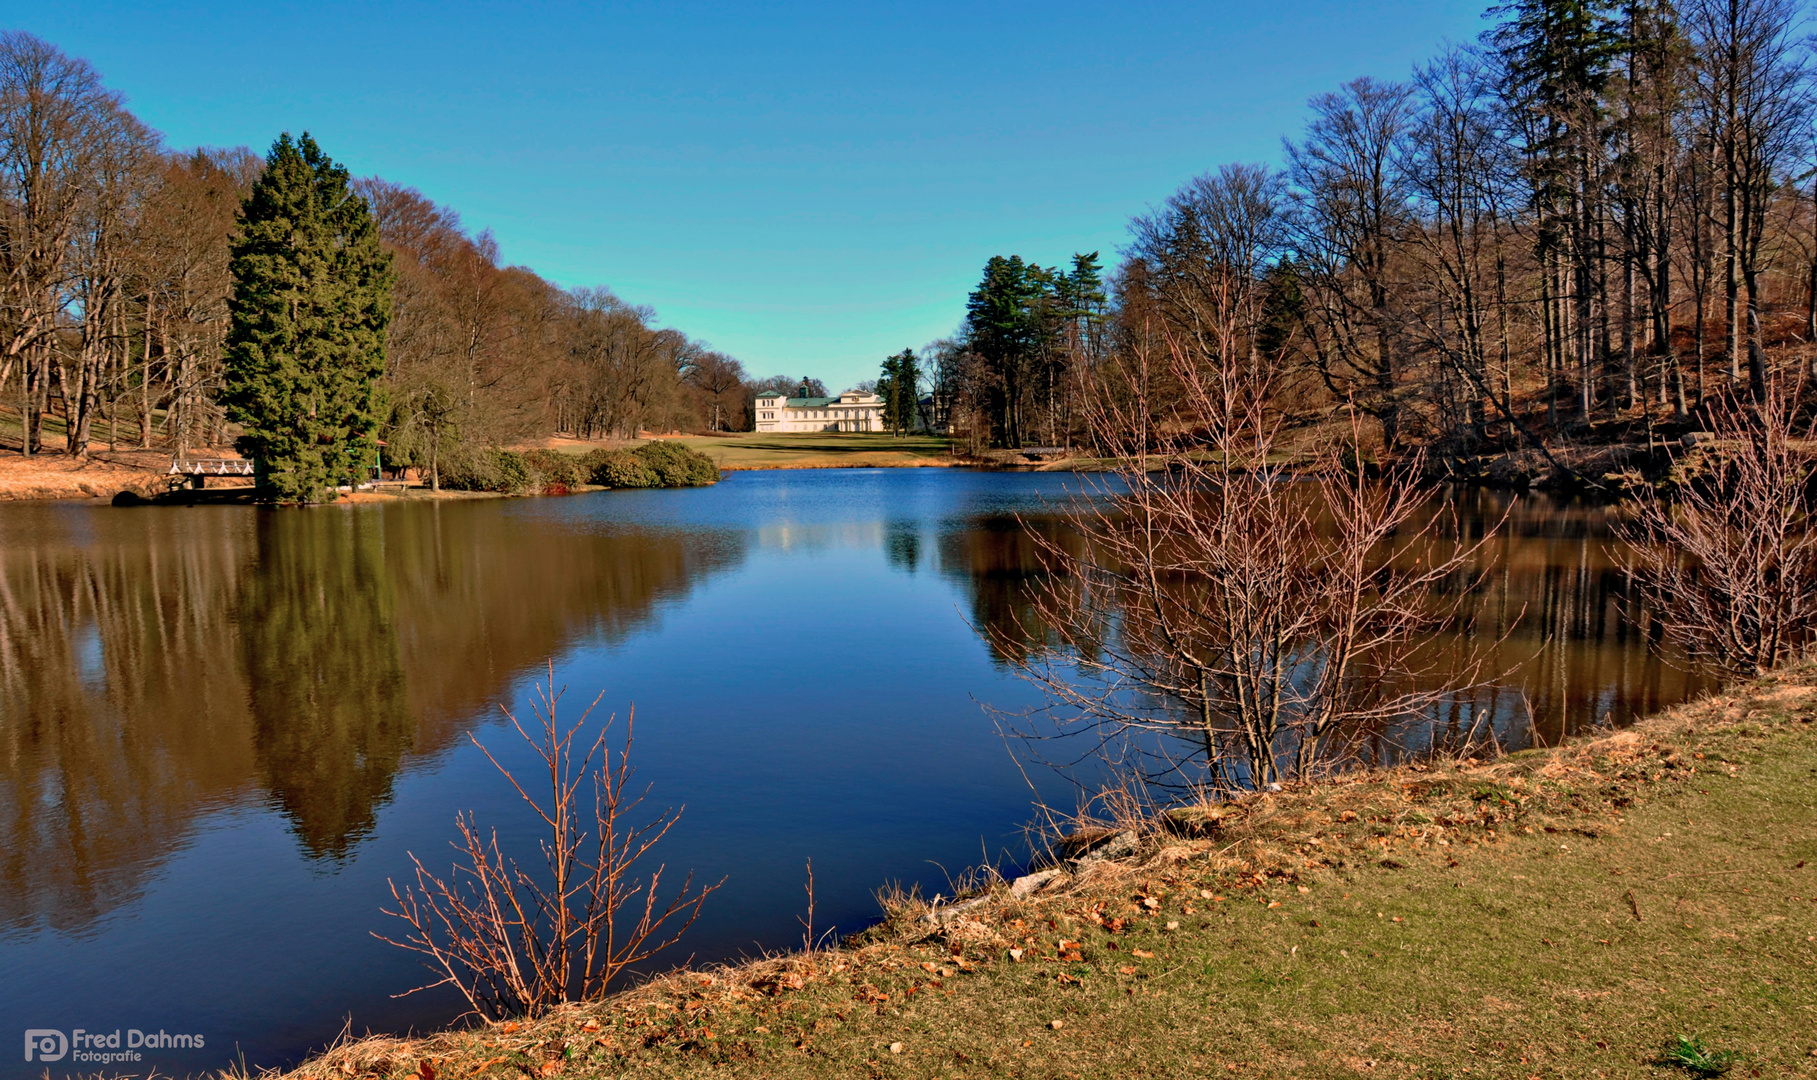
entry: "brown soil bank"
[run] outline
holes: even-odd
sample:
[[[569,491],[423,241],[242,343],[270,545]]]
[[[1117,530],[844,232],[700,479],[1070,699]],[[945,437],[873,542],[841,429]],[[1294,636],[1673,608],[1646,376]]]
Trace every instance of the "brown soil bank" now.
[[[82,459],[54,452],[24,458],[16,454],[0,454],[0,501],[11,500],[109,498],[124,490],[146,497],[168,488],[165,472],[171,459],[166,451],[122,451],[115,453],[96,453]]]
[[[1730,1076],[1817,1077],[1817,671],[1803,668],[1668,712],[1631,730],[1488,761],[1409,766],[1290,789],[1148,827],[1123,859],[1093,859],[1038,886],[995,884],[979,903],[931,922],[916,904],[899,905],[884,924],[837,950],[666,978],[605,1002],[419,1040],[369,1039],[337,1047],[290,1074],[294,1078],[623,1076],[900,1077],[1657,1077],[1694,1075],[1664,1061],[1668,1045],[1682,1036],[1733,1059]]]

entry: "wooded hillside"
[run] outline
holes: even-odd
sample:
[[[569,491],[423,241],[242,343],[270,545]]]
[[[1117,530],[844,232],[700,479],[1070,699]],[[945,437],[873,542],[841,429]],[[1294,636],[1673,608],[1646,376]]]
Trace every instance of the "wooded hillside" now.
[[[1800,11],[1790,0],[1653,0],[1620,4],[1590,0],[1515,0],[1490,11],[1494,25],[1475,44],[1448,49],[1399,82],[1362,77],[1310,100],[1307,127],[1284,143],[1284,167],[1228,162],[1187,180],[1157,209],[1135,217],[1105,304],[1082,256],[1069,271],[998,257],[986,267],[959,335],[932,348],[938,409],[975,441],[1011,445],[1087,438],[1080,401],[1156,375],[1155,359],[1176,348],[1211,366],[1227,352],[1278,375],[1283,410],[1310,419],[1346,403],[1369,415],[1386,453],[1414,444],[1447,458],[1574,440],[1613,442],[1698,425],[1705,401],[1739,390],[1752,399],[1777,375],[1797,379],[1817,337],[1817,191],[1811,53]]]
[[[25,32],[0,33],[0,444],[29,455],[51,446],[78,455],[94,447],[167,447],[176,454],[230,442],[221,389],[233,283],[228,264],[240,206],[265,164],[248,148],[173,150],[137,119],[90,65]],[[381,431],[390,464],[427,465],[432,453],[450,461],[488,446],[561,433],[587,438],[631,437],[641,430],[736,428],[744,421],[743,371],[739,364],[602,287],[564,290],[526,268],[504,264],[492,236],[467,230],[457,213],[410,189],[370,176],[353,185],[370,206],[396,273],[382,387],[387,408]]]

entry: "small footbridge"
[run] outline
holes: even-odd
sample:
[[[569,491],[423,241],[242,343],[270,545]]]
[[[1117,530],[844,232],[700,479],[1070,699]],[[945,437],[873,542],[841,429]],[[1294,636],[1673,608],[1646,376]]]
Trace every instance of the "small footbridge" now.
[[[167,472],[167,476],[185,478],[194,488],[203,488],[209,476],[239,476],[250,477],[254,475],[254,463],[250,459],[238,458],[173,458]]]

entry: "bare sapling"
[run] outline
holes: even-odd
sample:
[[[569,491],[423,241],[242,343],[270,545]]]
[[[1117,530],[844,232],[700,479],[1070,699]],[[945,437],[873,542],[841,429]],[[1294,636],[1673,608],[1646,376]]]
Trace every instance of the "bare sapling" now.
[[[1228,318],[1207,320],[1191,352],[1171,342],[1159,365],[1143,347],[1108,363],[1113,380],[1092,398],[1096,442],[1109,450],[1114,471],[1081,494],[1073,516],[1081,541],[1064,546],[1039,535],[1047,572],[1033,608],[1052,645],[1018,662],[1021,674],[1045,693],[1041,728],[1012,725],[1016,734],[1043,741],[1085,737],[1088,752],[1116,778],[1138,770],[1146,783],[1185,793],[1263,788],[1343,760],[1353,740],[1417,718],[1479,684],[1486,647],[1434,641],[1459,625],[1481,543],[1461,541],[1449,516],[1424,514],[1433,494],[1420,481],[1417,457],[1370,477],[1357,459],[1361,425],[1352,409],[1347,434],[1293,460],[1279,449],[1279,413],[1270,408],[1271,377]]]
[[[1645,605],[1659,620],[1665,635],[1690,657],[1736,677],[1754,677],[1807,653],[1817,636],[1817,532],[1813,532],[1812,451],[1809,426],[1797,427],[1792,396],[1772,386],[1758,405],[1727,398],[1711,402],[1709,426],[1716,439],[1686,453],[1674,464],[1680,479],[1670,497],[1648,489],[1637,498],[1637,510],[1625,530],[1624,570]]]
[[[803,951],[809,955],[810,970],[813,964],[813,955],[819,950],[826,939],[833,936],[836,928],[830,929],[818,935],[815,930],[815,889],[812,862],[810,858],[806,862],[806,881],[804,885],[806,896],[806,916],[797,916],[797,921],[803,926]]]
[[[636,866],[679,820],[680,808],[637,821],[636,814],[648,791],[629,789],[635,710],[628,714],[616,760],[607,742],[615,717],[601,725],[590,743],[578,743],[599,698],[570,726],[557,720],[557,706],[565,690],[556,690],[551,663],[547,682],[537,685],[531,707],[537,720],[527,728],[510,710],[501,708],[512,727],[540,758],[539,778],[528,787],[473,735],[468,736],[541,821],[543,872],[533,874],[501,851],[496,829],[482,830],[471,811],[457,816],[456,861],[447,877],[436,876],[412,853],[414,885],[390,884],[396,908],[385,911],[409,926],[402,938],[374,936],[421,955],[439,978],[417,990],[449,985],[459,990],[472,1010],[490,1019],[538,1014],[559,1003],[600,999],[617,976],[678,941],[698,917],[704,900],[724,882],[694,889],[691,874],[667,901],[659,897],[663,865],[643,877]]]

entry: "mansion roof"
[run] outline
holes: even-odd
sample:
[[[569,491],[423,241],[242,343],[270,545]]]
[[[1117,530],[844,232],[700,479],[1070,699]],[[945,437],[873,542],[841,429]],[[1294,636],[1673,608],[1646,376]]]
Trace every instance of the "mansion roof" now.
[[[779,393],[765,393],[756,395],[760,401],[784,398],[783,407],[801,409],[821,409],[843,406],[851,407],[862,406],[876,406],[881,404],[881,399],[875,395],[848,391],[847,393],[834,397],[785,397]]]

